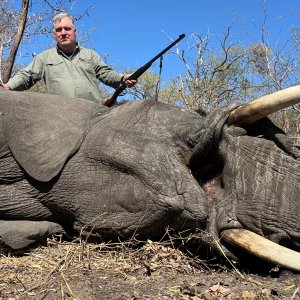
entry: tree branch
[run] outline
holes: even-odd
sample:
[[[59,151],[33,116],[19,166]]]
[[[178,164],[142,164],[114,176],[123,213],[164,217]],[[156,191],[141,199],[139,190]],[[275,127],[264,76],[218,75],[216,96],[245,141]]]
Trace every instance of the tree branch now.
[[[16,55],[23,36],[24,31],[26,24],[28,12],[29,4],[30,0],[22,0],[22,9],[18,28],[17,33],[14,39],[13,45],[12,45],[10,53],[5,65],[5,68],[3,76],[3,81],[6,83],[9,79],[11,75],[15,60]]]

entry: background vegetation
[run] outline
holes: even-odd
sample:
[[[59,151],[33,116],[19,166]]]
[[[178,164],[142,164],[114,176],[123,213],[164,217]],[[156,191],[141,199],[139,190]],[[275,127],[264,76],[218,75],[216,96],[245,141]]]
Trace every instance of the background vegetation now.
[[[237,36],[232,34],[235,23],[225,28],[222,36],[216,36],[209,34],[192,33],[187,38],[189,47],[182,51],[182,44],[172,49],[167,55],[175,55],[185,68],[177,77],[169,79],[167,83],[161,79],[160,75],[150,70],[140,78],[139,83],[132,89],[128,90],[126,99],[141,100],[156,100],[182,106],[192,110],[200,108],[208,111],[219,106],[227,105],[233,102],[245,103],[258,97],[298,84],[299,80],[300,56],[300,45],[299,28],[295,27],[290,28],[290,35],[284,40],[279,40],[275,46],[268,43],[267,8],[264,12],[265,18],[259,28],[261,33],[260,40],[256,40],[248,45],[242,45]],[[36,2],[32,0],[22,0],[22,6],[18,9],[12,6],[9,0],[1,0],[0,5],[0,80],[6,82],[19,69],[24,66],[14,64],[21,43],[26,44],[37,43],[40,36],[51,35],[51,20],[54,14],[64,10],[68,11],[80,1],[44,0],[39,1],[39,5],[43,5],[43,12],[38,14],[33,13]],[[300,109],[298,105],[284,110],[272,116],[273,120],[288,133],[295,134],[299,132],[300,122],[299,115]],[[105,100],[112,91],[103,86],[99,86]],[[89,6],[76,17],[78,19],[88,18]],[[43,83],[35,86],[33,90],[43,92]],[[81,41],[88,42],[88,36],[80,36]],[[122,68],[124,72],[135,71]]]

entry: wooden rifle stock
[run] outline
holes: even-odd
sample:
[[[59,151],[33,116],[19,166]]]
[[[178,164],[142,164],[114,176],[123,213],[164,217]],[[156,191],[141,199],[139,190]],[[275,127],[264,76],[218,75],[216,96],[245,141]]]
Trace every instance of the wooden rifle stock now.
[[[155,61],[159,58],[164,54],[176,44],[185,37],[185,34],[181,34],[178,38],[163,50],[148,62],[143,66],[133,73],[127,80],[136,80],[148,69],[149,69],[153,62]],[[111,98],[106,100],[103,104],[109,107],[113,106],[115,103],[117,98],[127,87],[126,82],[121,82],[114,93]]]

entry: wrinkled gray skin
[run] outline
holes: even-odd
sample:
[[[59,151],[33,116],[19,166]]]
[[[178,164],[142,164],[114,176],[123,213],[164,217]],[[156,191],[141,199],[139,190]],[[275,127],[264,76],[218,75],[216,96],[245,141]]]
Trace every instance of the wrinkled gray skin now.
[[[299,170],[298,148],[293,146],[282,132],[266,119],[245,129],[223,126],[232,107],[214,112],[205,117],[193,112],[156,102],[131,102],[111,109],[82,99],[65,99],[61,97],[41,94],[0,91],[0,123],[0,196],[0,235],[5,243],[16,250],[52,233],[71,229],[83,234],[91,234],[106,239],[127,238],[136,235],[140,238],[160,238],[168,225],[175,230],[195,229],[206,231],[217,238],[220,231],[227,228],[246,228],[279,243],[299,250],[300,233]]]

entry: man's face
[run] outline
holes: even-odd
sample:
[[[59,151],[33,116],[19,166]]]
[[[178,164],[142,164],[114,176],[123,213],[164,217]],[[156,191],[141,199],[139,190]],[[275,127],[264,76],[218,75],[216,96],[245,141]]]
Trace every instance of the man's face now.
[[[57,43],[60,49],[64,51],[73,51],[76,45],[76,29],[72,23],[72,22],[67,16],[60,21],[56,22],[54,26],[54,36]]]

